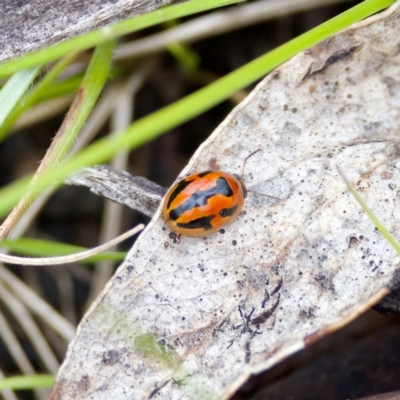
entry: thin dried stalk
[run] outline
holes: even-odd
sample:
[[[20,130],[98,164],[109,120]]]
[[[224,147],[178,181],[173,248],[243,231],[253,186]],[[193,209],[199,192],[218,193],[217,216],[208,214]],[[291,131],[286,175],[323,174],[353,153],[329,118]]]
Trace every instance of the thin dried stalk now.
[[[1,285],[0,298],[8,308],[20,325],[29,339],[43,363],[49,371],[55,374],[57,372],[59,365],[58,361],[48,344],[46,338],[45,338],[30,314],[25,307],[5,286]]]
[[[304,11],[318,7],[344,2],[349,0],[268,0],[248,4],[217,12],[183,23],[176,27],[148,37],[118,46],[114,53],[114,60],[120,60],[146,56],[165,50],[168,43],[172,42],[185,43],[190,43],[236,30],[251,25],[283,16]]]

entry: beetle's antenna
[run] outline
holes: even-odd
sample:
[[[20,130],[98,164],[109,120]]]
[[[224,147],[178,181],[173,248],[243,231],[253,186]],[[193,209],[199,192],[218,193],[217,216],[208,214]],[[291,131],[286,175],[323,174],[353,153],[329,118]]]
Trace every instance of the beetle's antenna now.
[[[248,189],[249,194],[250,193],[254,193],[258,195],[270,198],[276,200],[281,201],[281,199],[270,195],[265,194],[252,190],[253,189]]]
[[[244,171],[245,165],[248,159],[261,150],[262,149],[257,149],[257,150],[248,155],[245,159],[243,163],[242,170],[240,175],[242,178]]]

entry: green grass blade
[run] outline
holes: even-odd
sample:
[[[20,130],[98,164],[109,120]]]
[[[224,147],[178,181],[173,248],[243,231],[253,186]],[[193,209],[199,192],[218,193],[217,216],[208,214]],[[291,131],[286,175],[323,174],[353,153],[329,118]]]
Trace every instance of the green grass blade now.
[[[299,53],[340,31],[346,27],[385,8],[395,0],[370,0],[354,7],[340,15],[251,62],[202,89],[158,111],[135,122],[119,136],[108,137],[98,141],[88,147],[62,166],[56,171],[51,171],[33,184],[32,189],[39,192],[52,182],[64,178],[73,171],[82,167],[106,161],[123,148],[136,148],[163,133],[183,123],[209,109],[229,97],[238,90],[252,83],[295,55]],[[24,193],[26,186],[23,181],[14,183],[0,190],[0,216],[5,215]]]
[[[14,390],[26,390],[40,388],[48,388],[52,387],[54,383],[54,379],[53,375],[43,374],[39,374],[35,375],[31,375],[17,376],[7,378],[0,380],[0,391],[7,389]]]
[[[35,67],[33,68],[27,69],[16,72],[7,82],[1,90],[0,93],[0,128],[13,109],[18,103],[38,73],[41,67]]]
[[[22,239],[10,240],[6,240],[2,242],[2,246],[6,247],[11,253],[19,255],[41,257],[48,257],[68,255],[80,252],[87,250],[88,248],[51,241],[26,238],[20,238]],[[81,263],[93,263],[105,260],[113,260],[120,261],[124,260],[126,253],[124,252],[104,252],[81,261]]]
[[[112,40],[97,47],[94,53],[91,61],[83,79],[77,96],[71,108],[71,112],[67,116],[63,123],[65,140],[60,141],[58,148],[54,153],[54,160],[58,163],[67,153],[75,141],[79,133],[82,128],[102,91],[107,80],[110,69],[113,50],[116,42]]]
[[[338,171],[341,176],[345,182],[348,188],[369,218],[376,227],[388,242],[391,244],[398,254],[400,254],[400,244],[367,205],[356,189],[350,181],[346,176],[339,166],[337,166]]]
[[[115,41],[113,40],[96,47],[93,55],[79,90],[63,123],[53,140],[33,179],[28,190],[14,209],[12,214],[4,221],[0,228],[1,239],[3,239],[15,223],[30,205],[36,196],[40,191],[36,190],[35,182],[41,181],[43,176],[46,176],[56,170],[75,141],[77,136],[87,119],[103,88],[109,73]]]
[[[28,109],[38,101],[41,97],[45,96],[55,80],[66,67],[72,62],[76,55],[76,53],[71,53],[60,61],[42,78],[24,98],[22,102],[17,103],[9,114],[8,117],[0,128],[0,141],[1,141],[21,115]]]
[[[78,90],[84,76],[84,73],[79,73],[75,75],[60,82],[57,82],[45,91],[41,92],[37,99],[36,99],[38,103],[44,101],[58,97],[74,93]],[[111,67],[109,74],[109,79],[114,79],[120,75],[120,70],[116,68]]]
[[[26,68],[47,63],[58,59],[71,52],[87,49],[123,35],[174,19],[236,3],[243,0],[192,0],[181,4],[165,7],[150,13],[139,16],[101,29],[63,42],[45,49],[33,52],[22,57],[2,63],[0,66],[0,78],[7,76],[22,68]]]
[[[38,103],[55,98],[66,95],[74,93],[78,90],[80,85],[82,82],[84,76],[83,72],[76,75],[66,79],[60,82],[57,82],[53,85],[45,92],[41,93],[37,100]]]
[[[184,71],[188,74],[192,74],[198,71],[199,67],[201,61],[197,53],[194,52],[189,45],[183,45],[174,41],[166,43],[166,47],[174,57],[179,63]]]

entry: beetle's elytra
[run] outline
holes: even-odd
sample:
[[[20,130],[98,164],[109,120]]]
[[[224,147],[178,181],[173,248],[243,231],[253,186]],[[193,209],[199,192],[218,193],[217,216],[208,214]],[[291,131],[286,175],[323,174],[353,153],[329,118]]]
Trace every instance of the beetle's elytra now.
[[[190,175],[177,183],[170,188],[165,197],[163,207],[163,214],[169,228],[177,233],[189,236],[206,236],[216,232],[236,219],[243,207],[247,192],[246,187],[242,179],[237,174],[231,174],[221,171],[210,170]]]

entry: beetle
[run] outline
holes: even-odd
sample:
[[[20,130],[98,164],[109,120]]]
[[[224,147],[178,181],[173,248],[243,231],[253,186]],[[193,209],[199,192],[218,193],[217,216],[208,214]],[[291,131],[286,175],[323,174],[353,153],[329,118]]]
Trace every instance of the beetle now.
[[[242,178],[238,175],[216,170],[208,170],[203,172],[192,174],[177,183],[170,188],[165,197],[163,205],[163,215],[169,228],[179,234],[190,236],[206,236],[214,233],[235,220],[243,208],[244,200],[247,196],[247,190]]]

